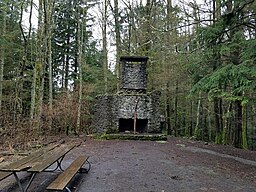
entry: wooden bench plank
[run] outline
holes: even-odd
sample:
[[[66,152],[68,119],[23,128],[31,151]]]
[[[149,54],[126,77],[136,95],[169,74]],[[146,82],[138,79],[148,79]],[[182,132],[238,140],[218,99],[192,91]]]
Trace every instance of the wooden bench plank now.
[[[40,162],[41,162],[42,158],[42,156],[48,153],[50,153],[60,145],[58,144],[54,145],[53,145],[43,149],[42,149],[41,153],[42,152],[40,155],[32,159],[26,163],[13,169],[15,171],[26,170],[34,166]]]
[[[9,164],[10,165],[5,166],[0,168],[3,171],[19,171],[24,169],[19,169],[19,167],[24,168],[21,166],[27,163],[28,163],[36,158],[40,157],[42,155],[47,151],[49,151],[55,148],[56,147],[58,146],[56,145],[52,145],[50,146],[49,146],[45,148],[39,150],[35,152],[30,154],[30,155],[26,157]]]
[[[64,190],[64,189],[75,175],[87,160],[90,157],[84,156],[79,156],[66,170],[57,177],[57,179],[52,182],[47,188],[47,190],[55,190],[60,191]]]
[[[11,171],[16,168],[23,165],[24,164],[32,160],[40,155],[40,153],[38,152],[36,152],[26,157],[21,159],[9,164],[9,165],[0,168],[3,171]]]
[[[41,162],[41,161],[43,157],[42,156],[38,156],[40,157],[37,157],[26,163],[20,166],[13,169],[13,171],[17,171],[15,172],[22,170],[26,170],[31,168]]]
[[[59,159],[62,157],[75,147],[78,145],[69,145],[67,146],[61,147],[56,150],[54,150],[50,152],[43,155],[41,160],[40,160],[41,162],[37,164],[30,169],[29,168],[28,172],[41,172],[48,168],[50,166],[54,163]]]
[[[4,179],[12,174],[12,172],[0,172],[0,181]]]

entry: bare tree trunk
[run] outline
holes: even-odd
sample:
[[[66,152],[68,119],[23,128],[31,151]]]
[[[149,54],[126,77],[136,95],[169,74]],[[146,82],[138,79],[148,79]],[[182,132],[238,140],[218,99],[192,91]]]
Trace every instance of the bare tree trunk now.
[[[70,68],[69,64],[70,66],[69,62],[70,58],[69,55],[70,53],[69,46],[68,46],[66,52],[65,68],[65,70],[64,75],[65,73],[64,84],[65,89],[66,93],[68,90],[68,86],[69,74],[69,68]],[[68,37],[67,44],[68,45],[70,44],[70,37]],[[69,32],[69,29],[68,30]]]
[[[240,148],[242,147],[242,125],[243,127],[242,123],[243,113],[243,108],[240,100],[236,100],[238,101],[235,101],[235,128],[234,145],[235,147]]]
[[[5,49],[3,44],[0,45],[1,50],[0,55],[1,59],[0,64],[0,114],[2,110],[3,91],[2,93],[3,87],[3,77],[4,73],[5,57]],[[2,14],[3,14],[2,31],[2,35],[5,39],[6,31],[6,13],[4,9],[3,10]]]
[[[221,98],[214,98],[214,108],[215,124],[215,143],[220,144],[222,143],[223,126],[222,109],[222,102]]]
[[[152,2],[153,4],[152,0],[147,0],[146,3],[146,8],[145,25],[145,30],[146,28],[145,35],[145,41],[143,45],[143,53],[148,56],[149,56],[149,52],[151,47],[151,25],[150,27],[151,21],[151,14]]]
[[[207,112],[208,126],[208,141],[212,141],[212,130],[211,115],[211,110],[208,108],[210,108],[208,105]]]
[[[234,134],[235,132],[234,139],[234,146],[238,148],[242,148],[243,142],[243,137],[246,137],[246,135],[243,136],[243,111],[243,107],[242,100],[240,99],[238,99],[234,101],[235,117],[235,127]],[[238,27],[232,27],[233,23],[239,23],[240,17],[243,16],[242,10],[241,12],[237,13],[238,15],[235,16],[235,21],[231,24],[230,28],[231,28],[229,36],[232,41],[234,37],[235,38],[236,33],[241,32],[243,32],[243,30],[242,26]],[[232,64],[237,65],[235,66],[240,65],[241,61],[241,50],[239,47],[235,46],[231,52],[230,57]],[[239,6],[237,2],[235,1],[230,1],[228,5],[227,3],[227,10],[230,12],[238,6]],[[243,95],[244,94],[240,91],[234,96],[238,96],[236,97],[241,98]]]
[[[152,8],[153,0],[147,0],[146,3],[146,8],[145,25],[145,30],[146,28],[145,35],[145,42],[143,42],[142,51],[142,53],[146,55],[146,56],[150,56],[151,42],[151,12]],[[154,88],[154,65],[149,59],[148,64],[150,71],[148,77],[148,79],[150,83],[150,89],[153,90]]]
[[[30,118],[32,119],[34,118],[36,91],[37,77],[38,73],[36,64],[37,65],[40,66],[40,72],[39,76],[40,80],[39,82],[41,83],[38,94],[39,98],[38,109],[38,111],[36,111],[37,127],[39,133],[40,129],[40,120],[42,107],[41,100],[42,96],[43,98],[42,87],[42,78],[44,74],[43,73],[43,58],[42,54],[43,34],[43,22],[42,24],[43,18],[43,0],[39,0],[38,16],[38,20],[37,39],[37,46],[36,44],[37,53],[36,51],[37,56],[36,63],[34,67],[33,79],[31,101]]]
[[[226,144],[224,145],[228,144],[228,136],[229,128],[228,130],[229,119],[228,114],[230,113],[231,107],[231,101],[228,105],[227,112],[226,110],[226,115],[224,115],[223,122],[223,129],[222,140],[222,144]]]
[[[33,78],[31,92],[31,99],[30,114],[30,119],[33,120],[34,118],[35,109],[36,95],[36,89],[37,75],[37,71],[36,62],[35,65],[33,67]]]
[[[222,108],[222,99],[220,98],[214,98],[213,104],[214,106],[215,125],[216,130],[215,134],[215,143],[220,144],[223,142],[223,127]],[[221,65],[220,60],[221,60],[219,50],[217,47],[217,42],[214,42],[213,53],[213,71],[214,71]],[[219,19],[221,13],[220,8],[221,5],[219,0],[214,0],[213,3],[213,25],[217,24],[216,23],[216,20]],[[219,88],[220,89],[221,89],[220,85]]]
[[[169,82],[168,80],[166,87],[167,85],[166,96],[166,117],[167,131],[167,135],[170,135],[171,133],[171,125],[170,118],[171,120],[170,113],[170,109],[171,111],[170,106],[170,87]]]
[[[194,133],[194,137],[197,139],[199,139],[200,133],[199,125],[200,121],[200,115],[201,101],[201,92],[199,92],[199,95],[197,109],[197,113],[196,124]]]
[[[80,14],[78,14],[78,30],[77,34],[78,48],[78,61],[79,79],[79,96],[78,103],[77,120],[77,126],[76,133],[79,133],[80,129],[81,119],[81,114],[82,98],[83,94],[82,90],[83,86],[83,81],[82,77],[83,77],[82,65],[82,61],[83,49],[82,51],[83,45],[83,41],[84,31],[83,26],[85,25],[86,19],[80,20]],[[84,9],[83,11],[83,18],[84,16]]]
[[[248,107],[246,104],[242,106],[242,145],[243,149],[248,149],[247,133],[247,125]]]
[[[171,118],[170,109],[171,111],[170,104],[170,81],[171,80],[167,79],[166,88],[166,117],[167,125],[166,123],[167,127],[167,134],[170,135],[171,133],[171,124],[170,120]],[[167,30],[169,30],[171,29],[172,21],[171,23],[172,6],[172,0],[168,0],[167,3],[167,16],[166,20],[167,26]],[[168,34],[167,37],[168,44],[170,41],[170,35],[172,34]],[[169,65],[166,67],[169,68]],[[169,62],[167,61],[165,60],[165,62]]]
[[[177,132],[178,126],[178,79],[176,82],[175,90],[175,94],[174,109],[174,136],[177,136],[178,134],[178,130]]]
[[[103,7],[102,17],[103,17],[102,29],[103,45],[102,43],[103,53],[103,64],[104,80],[104,91],[106,95],[108,91],[108,77],[107,79],[108,73],[108,66],[107,49],[107,0],[104,0]]]
[[[35,64],[39,62],[35,62],[33,66],[33,77],[31,91],[31,97],[30,114],[30,120],[32,121],[34,118],[35,108],[36,94],[36,90],[37,74],[37,65]],[[29,25],[32,26],[32,12],[33,4],[33,0],[31,0],[30,6],[31,6],[29,22],[31,24]],[[41,17],[40,19],[41,14],[41,12],[38,19],[38,29],[41,24]],[[31,42],[31,64],[32,62],[32,55],[33,49],[33,45]],[[38,42],[41,37],[39,37],[40,30],[38,30],[38,40]],[[31,27],[30,28],[29,37],[31,32]],[[38,45],[36,48],[38,49]]]
[[[115,24],[115,28],[116,44],[116,75],[117,79],[119,79],[120,73],[119,58],[121,55],[121,43],[120,30],[119,13],[119,9],[118,0],[114,0],[114,12]],[[117,81],[117,91],[119,91],[119,81]]]
[[[128,53],[132,52],[131,49],[131,44],[132,36],[133,22],[134,24],[133,19],[134,19],[131,15],[131,9],[130,11],[127,19],[129,24],[128,31],[128,46],[127,51]],[[136,42],[137,44],[137,41]]]
[[[23,52],[22,59],[20,62],[21,65],[20,66],[19,71],[17,75],[17,79],[18,79],[17,83],[16,92],[16,101],[18,113],[20,116],[23,112],[23,97],[22,97],[24,78],[24,73],[27,62],[27,52],[28,39],[25,34],[22,24],[24,9],[25,0],[23,0],[20,5],[20,13],[19,26],[21,34],[23,41]]]
[[[138,44],[139,44],[138,36],[135,21],[136,20],[135,17],[134,8],[133,10],[134,5],[134,1],[132,1],[130,5],[129,3],[129,10],[128,21],[129,25],[128,32],[128,37],[129,41],[128,48],[128,53],[135,52],[137,53]],[[132,46],[132,45],[136,45],[137,46]]]
[[[43,111],[43,101],[44,91],[45,73],[45,53],[46,41],[45,37],[43,37],[44,34],[43,23],[40,24],[42,25],[41,28],[42,32],[41,41],[42,44],[37,46],[41,47],[40,50],[41,52],[39,53],[41,57],[40,70],[40,80],[39,97],[38,116],[38,131],[41,132],[41,119]],[[42,1],[40,0],[39,2],[41,1],[42,10],[41,12],[42,14],[43,15],[43,8],[45,12],[46,11],[45,6],[45,0]],[[44,17],[42,16],[42,20],[42,22]],[[43,7],[44,5],[44,9]]]
[[[44,29],[44,32],[42,32],[42,45],[37,45],[42,47],[40,51],[43,52],[38,54],[42,54],[41,63],[40,75],[40,79],[39,98],[39,104],[38,109],[39,107],[38,116],[38,131],[41,132],[41,119],[43,112],[43,101],[44,93],[45,75],[45,70],[47,59],[46,61],[47,55],[47,26],[48,28],[47,19],[47,0],[40,0],[39,3],[39,4],[41,3],[42,4],[38,6],[40,7],[41,5],[42,9],[42,14],[44,13],[44,17],[42,16],[42,20],[44,20],[44,25],[43,25],[41,30],[43,31]],[[44,34],[44,38],[43,36]]]
[[[38,116],[38,131],[41,132],[41,119],[43,111],[43,102],[44,90],[45,76],[44,78],[45,74],[45,64],[42,64],[42,67],[40,71],[40,78],[41,82],[40,80],[39,96],[39,104],[38,109],[39,107]],[[41,60],[44,62],[44,59]]]
[[[54,0],[48,0],[48,7],[47,21],[48,26],[47,27],[47,57],[49,70],[48,75],[49,73],[49,110],[50,114],[49,121],[49,130],[52,130],[52,121],[53,103],[53,82],[52,65],[52,48],[51,44],[52,28],[52,23],[53,25],[52,18],[52,11],[54,7]]]

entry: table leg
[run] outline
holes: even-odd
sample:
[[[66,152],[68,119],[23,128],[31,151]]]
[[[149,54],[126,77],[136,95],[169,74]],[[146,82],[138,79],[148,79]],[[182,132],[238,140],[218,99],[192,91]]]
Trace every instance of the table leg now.
[[[31,184],[36,174],[37,173],[33,173],[30,179],[28,184],[27,185],[25,189],[25,192],[27,191]]]
[[[25,192],[21,183],[19,177],[18,177],[16,172],[13,172],[13,173],[18,184],[21,191],[21,192]]]
[[[62,171],[64,171],[61,166],[61,164],[65,156],[64,156],[59,160],[57,162],[57,168],[60,167],[58,168]]]
[[[86,162],[86,166],[88,163],[88,168],[81,167],[79,171],[81,173],[88,173],[89,172],[91,168],[91,164],[88,160],[87,158]]]
[[[91,164],[87,159],[86,162],[89,166],[88,170],[87,171],[89,172],[91,168]]]
[[[69,192],[71,192],[71,190],[67,187],[64,188]]]
[[[19,187],[21,192],[27,192],[27,191],[31,184],[36,174],[37,173],[33,173],[30,179],[29,178],[29,182],[25,188],[25,190],[23,187],[19,178],[20,177],[18,177],[16,172],[13,172],[14,175]]]
[[[65,155],[61,157],[61,158],[56,161],[57,165],[56,168],[49,170],[45,170],[45,172],[53,172],[57,170],[58,168],[62,171],[64,171],[61,165],[62,162],[65,156]]]

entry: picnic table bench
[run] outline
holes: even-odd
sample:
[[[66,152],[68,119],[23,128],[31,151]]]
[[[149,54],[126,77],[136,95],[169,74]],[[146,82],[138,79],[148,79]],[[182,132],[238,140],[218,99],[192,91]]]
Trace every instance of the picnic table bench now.
[[[68,184],[86,162],[89,166],[88,171],[90,170],[91,166],[88,160],[89,157],[83,156],[78,157],[65,171],[62,169],[62,162],[66,154],[74,148],[81,144],[73,144],[71,145],[66,145],[60,146],[54,145],[38,151],[33,153],[28,156],[10,164],[6,166],[0,168],[0,180],[4,179],[10,175],[13,174],[19,187],[21,192],[26,192],[37,174],[43,172],[52,172],[58,170],[58,169],[65,172],[63,172],[46,190],[54,190],[61,191],[65,189],[69,191]],[[23,187],[20,179],[16,173],[24,171],[32,174],[27,185]],[[61,183],[58,182],[58,178],[61,178],[62,183],[58,185],[55,183]],[[53,164],[56,164],[56,167],[49,169]]]
[[[47,188],[47,190],[62,191],[65,189],[69,192],[71,192],[69,188],[67,186],[68,184],[83,165],[88,159],[90,157],[84,156],[79,156],[66,170],[57,177],[57,179],[52,182]]]

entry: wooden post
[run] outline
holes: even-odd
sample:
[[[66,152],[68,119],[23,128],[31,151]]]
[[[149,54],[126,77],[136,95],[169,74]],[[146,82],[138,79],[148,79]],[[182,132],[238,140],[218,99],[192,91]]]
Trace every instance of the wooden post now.
[[[136,134],[136,111],[135,109],[134,116],[134,134]]]
[[[141,98],[138,98],[135,106],[134,115],[134,134],[136,134],[136,122],[137,114],[136,114],[138,103],[140,99]]]

